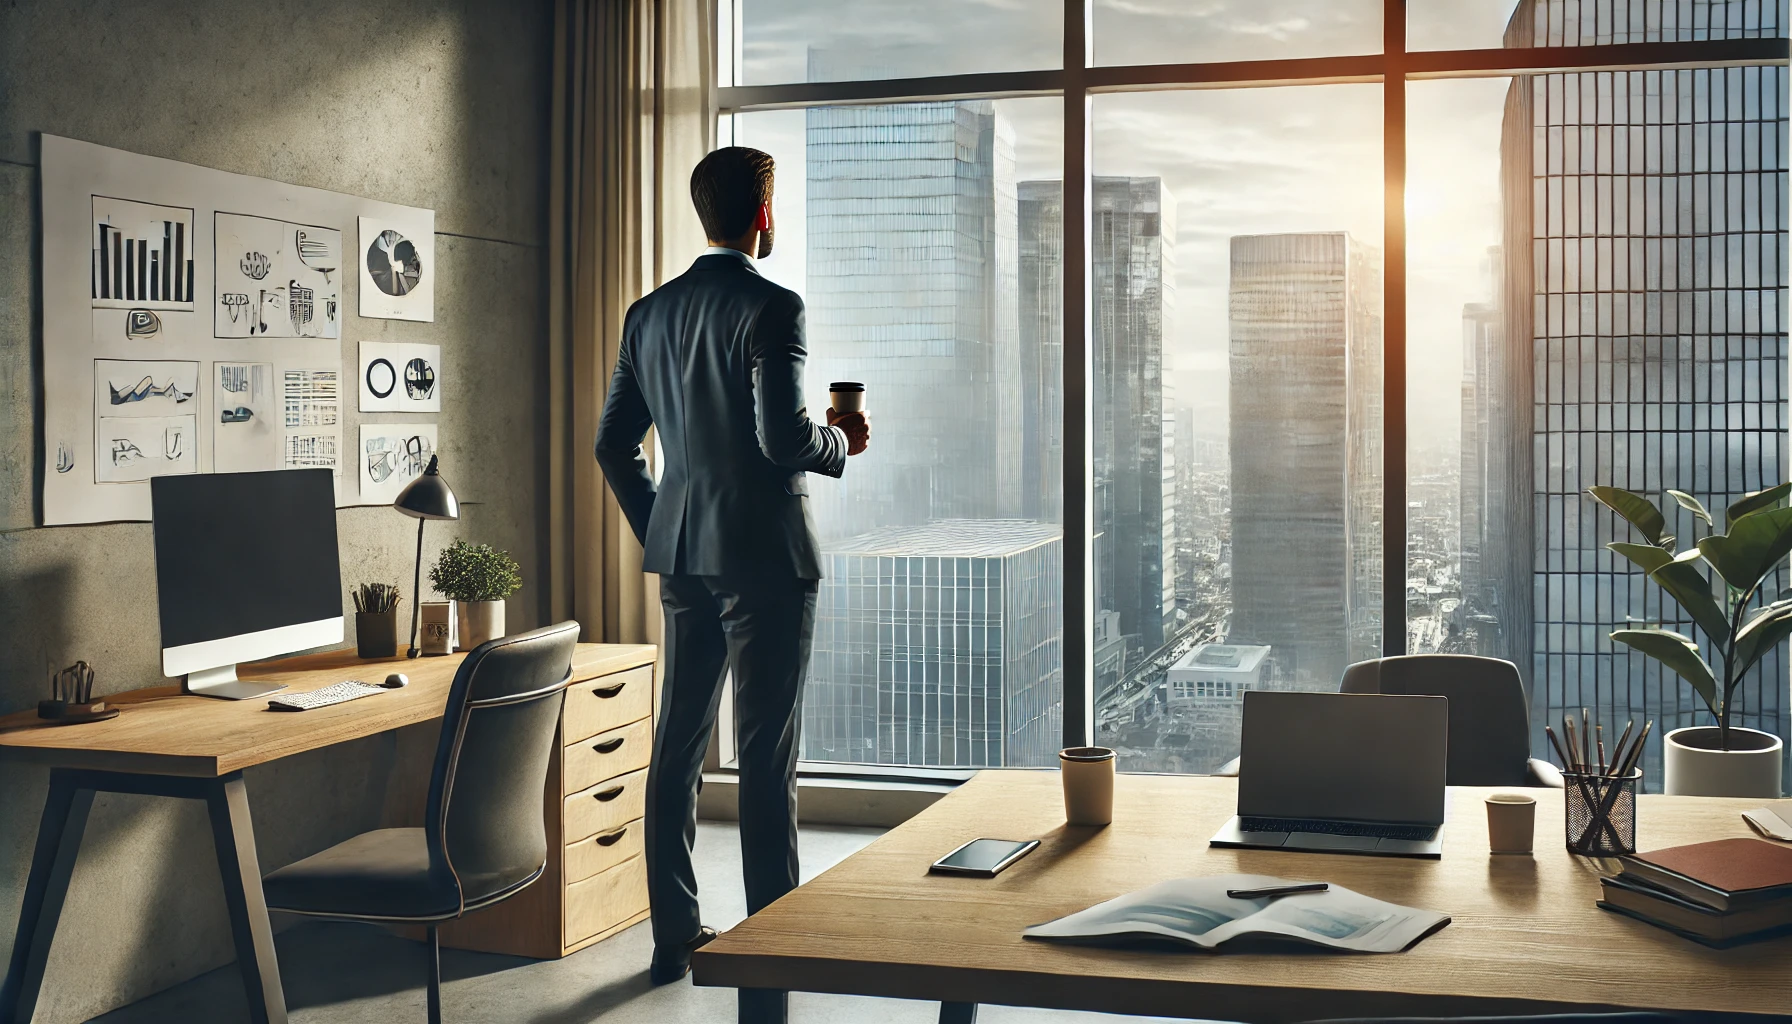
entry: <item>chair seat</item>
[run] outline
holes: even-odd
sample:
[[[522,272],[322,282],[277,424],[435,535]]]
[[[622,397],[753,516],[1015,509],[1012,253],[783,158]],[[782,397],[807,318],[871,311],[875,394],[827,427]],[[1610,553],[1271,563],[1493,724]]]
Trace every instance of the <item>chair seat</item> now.
[[[400,828],[369,831],[268,874],[262,881],[266,902],[270,909],[349,918],[429,920],[453,916],[459,911],[459,897],[451,878],[432,878],[424,828]]]

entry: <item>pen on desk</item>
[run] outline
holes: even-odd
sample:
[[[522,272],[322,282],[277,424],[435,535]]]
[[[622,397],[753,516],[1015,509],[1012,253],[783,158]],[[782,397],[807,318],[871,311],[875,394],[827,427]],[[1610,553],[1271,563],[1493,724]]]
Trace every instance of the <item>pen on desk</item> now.
[[[1314,882],[1250,889],[1228,889],[1225,894],[1230,898],[1239,899],[1255,899],[1272,898],[1294,894],[1329,891],[1329,882]]]

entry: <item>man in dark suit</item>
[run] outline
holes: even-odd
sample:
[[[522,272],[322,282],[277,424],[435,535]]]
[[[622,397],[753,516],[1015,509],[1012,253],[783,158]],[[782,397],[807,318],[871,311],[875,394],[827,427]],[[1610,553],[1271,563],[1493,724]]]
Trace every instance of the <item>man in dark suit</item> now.
[[[685,272],[630,307],[596,442],[596,458],[644,550],[643,568],[661,575],[666,673],[648,783],[645,838],[655,951],[650,975],[657,985],[675,980],[687,972],[691,951],[716,935],[700,923],[691,856],[697,791],[727,669],[735,680],[741,841],[748,911],[756,914],[798,883],[795,774],[800,691],[810,652],[821,559],[807,504],[808,471],[839,478],[848,456],[865,451],[871,430],[863,413],[827,414],[828,426],[813,423],[804,404],[805,314],[800,296],[761,277],[753,263],[773,251],[773,160],[761,151],[730,146],[707,155],[693,171],[690,190],[711,247]],[[784,993],[741,992],[741,1019],[782,1021]],[[664,464],[657,488],[640,449],[649,426],[657,428]]]

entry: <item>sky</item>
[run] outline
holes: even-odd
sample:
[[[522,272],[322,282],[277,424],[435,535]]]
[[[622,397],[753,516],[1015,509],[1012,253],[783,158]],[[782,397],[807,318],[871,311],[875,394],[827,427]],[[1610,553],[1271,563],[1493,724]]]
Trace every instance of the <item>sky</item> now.
[[[1238,234],[1343,230],[1379,248],[1382,234],[1381,97],[1376,85],[1324,85],[1242,90],[1172,91],[1097,95],[1092,106],[1094,174],[1161,177],[1176,202],[1176,309],[1165,345],[1178,400],[1222,404],[1226,387],[1226,299],[1229,238]],[[1462,305],[1489,299],[1485,253],[1499,241],[1498,140],[1508,78],[1411,82],[1408,94],[1408,257],[1409,417],[1413,439],[1443,445],[1459,433]],[[740,0],[739,67],[743,85],[808,80],[810,49],[830,51],[835,77],[949,74],[1058,66],[1060,53],[1058,4],[1025,0]],[[1093,36],[1097,64],[1333,55],[1379,49],[1380,0],[1096,0]],[[1515,0],[1410,0],[1409,35],[1415,48],[1496,46]],[[996,101],[998,113],[1013,129],[1018,179],[1060,177],[1062,102],[1052,98]],[[737,117],[732,141],[768,150],[785,168],[802,166],[804,113],[779,111]],[[769,276],[802,290],[802,177],[780,175],[778,251],[764,267]]]

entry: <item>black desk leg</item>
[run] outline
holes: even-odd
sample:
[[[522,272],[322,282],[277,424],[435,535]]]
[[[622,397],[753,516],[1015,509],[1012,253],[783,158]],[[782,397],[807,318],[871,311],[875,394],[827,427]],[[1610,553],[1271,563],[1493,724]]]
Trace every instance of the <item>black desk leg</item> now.
[[[942,1002],[939,1017],[939,1024],[975,1024],[977,1016],[978,1004],[974,1003],[964,1003]]]
[[[251,1020],[256,1024],[286,1024],[287,1016],[262,883],[245,786],[240,772],[218,779],[207,786],[206,798],[238,960],[248,1000]]]
[[[63,770],[52,770],[50,785],[24,894],[6,979],[0,990],[0,1020],[28,1024],[33,1018],[51,946],[95,794],[92,789],[80,788]]]

